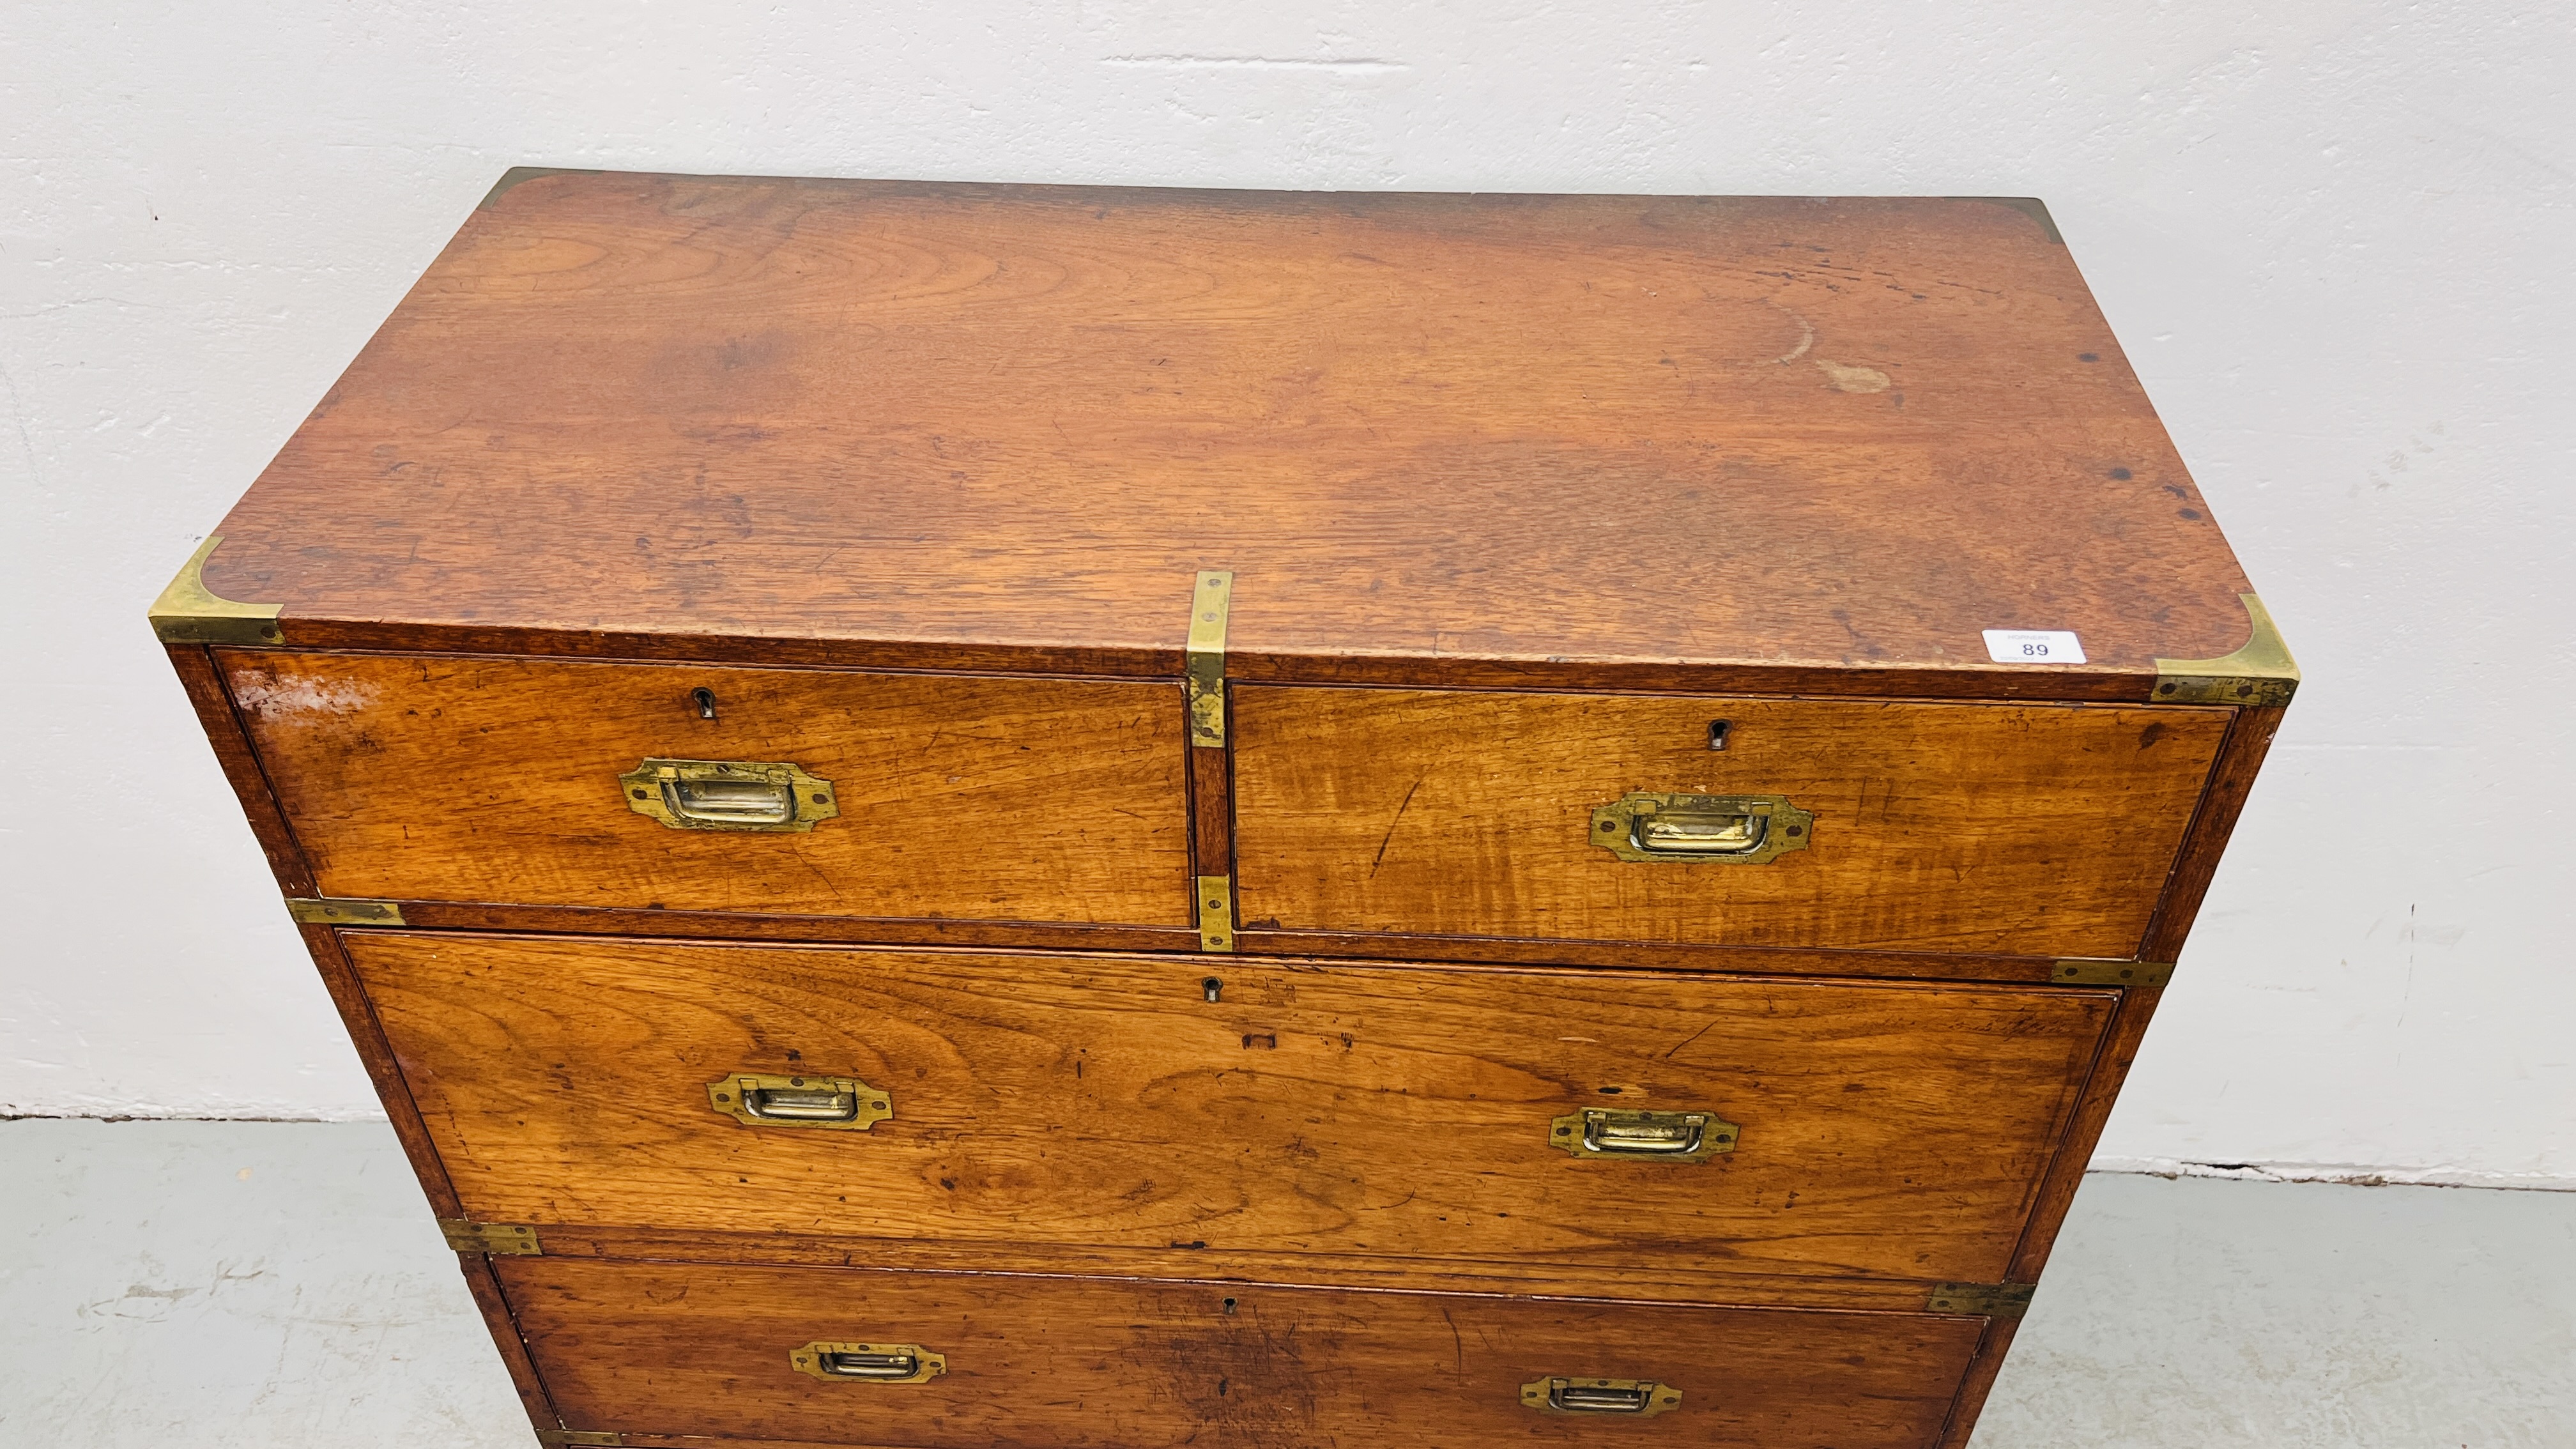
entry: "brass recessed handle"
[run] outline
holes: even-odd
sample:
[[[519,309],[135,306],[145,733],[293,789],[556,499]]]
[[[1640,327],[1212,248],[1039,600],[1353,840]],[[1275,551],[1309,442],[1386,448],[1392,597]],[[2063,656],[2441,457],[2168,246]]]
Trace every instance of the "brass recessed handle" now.
[[[810,832],[818,822],[839,815],[833,784],[787,762],[708,761],[650,758],[617,777],[629,808],[674,829],[729,831]]]
[[[1680,1390],[1656,1381],[1627,1379],[1560,1377],[1539,1378],[1520,1387],[1523,1406],[1545,1412],[1563,1414],[1650,1416],[1678,1408],[1682,1397]]]
[[[851,1077],[736,1073],[706,1084],[711,1106],[749,1125],[819,1128],[863,1131],[892,1116],[890,1095]]]
[[[894,1384],[921,1383],[946,1372],[945,1357],[914,1344],[884,1344],[838,1341],[816,1341],[789,1351],[792,1369],[825,1381]]]
[[[1695,1163],[1735,1149],[1741,1128],[1706,1111],[1662,1111],[1594,1108],[1551,1119],[1549,1144],[1580,1157],[1611,1157]]]
[[[1624,862],[1765,863],[1785,853],[1806,848],[1812,838],[1813,816],[1781,796],[1635,792],[1591,810],[1587,831],[1588,843],[1607,849]]]

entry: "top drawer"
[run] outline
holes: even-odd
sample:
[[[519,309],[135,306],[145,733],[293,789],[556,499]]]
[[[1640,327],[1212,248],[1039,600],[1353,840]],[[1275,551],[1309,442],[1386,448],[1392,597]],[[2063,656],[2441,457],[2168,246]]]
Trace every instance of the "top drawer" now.
[[[1191,925],[1183,704],[1177,684],[530,660],[217,650],[218,659],[262,764],[324,895],[401,900],[1164,926]],[[647,761],[698,762],[640,774]]]
[[[2227,709],[1913,703],[1247,686],[1234,689],[1237,891],[1246,929],[2129,958],[2137,950],[2231,717]]]

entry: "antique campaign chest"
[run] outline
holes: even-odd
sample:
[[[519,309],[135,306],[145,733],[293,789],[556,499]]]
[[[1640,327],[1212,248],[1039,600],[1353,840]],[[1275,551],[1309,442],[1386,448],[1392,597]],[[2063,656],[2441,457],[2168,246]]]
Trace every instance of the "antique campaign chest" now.
[[[917,1449],[1544,1443],[1905,1449],[1964,1444],[2297,676],[2047,217],[2034,201],[1297,194],[520,172],[504,178],[152,612],[545,1443]]]

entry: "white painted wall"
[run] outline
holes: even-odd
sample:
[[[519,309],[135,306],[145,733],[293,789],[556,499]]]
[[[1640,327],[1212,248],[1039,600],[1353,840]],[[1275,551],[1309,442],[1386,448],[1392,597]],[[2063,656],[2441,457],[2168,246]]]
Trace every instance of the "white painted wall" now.
[[[2576,1185],[2576,964],[2566,940],[2576,869],[2570,620],[2576,617],[2576,347],[2576,28],[2550,3],[2027,5],[1983,3],[1563,3],[977,4],[148,4],[13,0],[0,27],[0,479],[6,479],[5,960],[0,960],[0,1112],[361,1117],[375,1106],[140,612],[505,166],[522,163],[687,171],[1271,187],[2044,195],[2309,677],[2103,1151],[2117,1164],[2193,1161]]]

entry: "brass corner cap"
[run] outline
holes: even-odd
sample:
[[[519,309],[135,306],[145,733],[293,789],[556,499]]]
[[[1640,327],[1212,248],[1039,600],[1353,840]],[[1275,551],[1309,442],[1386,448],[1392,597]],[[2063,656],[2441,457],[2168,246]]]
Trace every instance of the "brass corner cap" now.
[[[2034,220],[2050,242],[2061,246],[2065,244],[2062,234],[2042,201],[2033,197],[1977,196],[1953,196],[1946,200],[1983,202],[2014,209]]]
[[[283,644],[282,605],[236,602],[213,595],[202,582],[203,565],[222,541],[222,534],[209,535],[157,598],[148,613],[157,637],[164,643],[222,644]]]
[[[2155,661],[2158,677],[2152,700],[2161,703],[2286,706],[2302,678],[2293,658],[2272,619],[2257,595],[2248,592],[2239,596],[2251,619],[2251,636],[2244,645],[2227,655],[2211,659],[2186,660],[2159,658]]]

